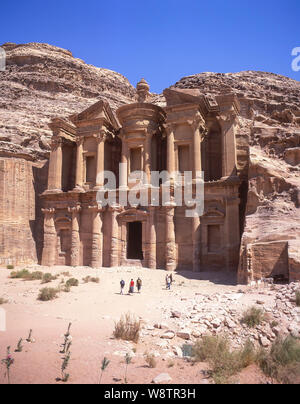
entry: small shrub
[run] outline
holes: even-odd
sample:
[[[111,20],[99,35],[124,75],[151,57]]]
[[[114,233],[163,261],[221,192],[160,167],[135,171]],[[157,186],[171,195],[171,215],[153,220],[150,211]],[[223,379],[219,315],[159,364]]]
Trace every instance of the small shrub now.
[[[279,325],[278,321],[274,320],[270,323],[271,328],[277,327]]]
[[[40,283],[44,284],[49,283],[52,281],[57,279],[57,277],[52,275],[51,273],[46,273],[44,274],[43,274],[42,278],[42,282]]]
[[[218,384],[228,383],[231,377],[252,363],[256,360],[256,355],[254,347],[251,342],[247,342],[241,350],[231,350],[230,347],[229,340],[222,337],[212,336],[204,336],[201,340],[197,341],[193,348],[193,356],[195,360],[201,362],[208,361],[212,369],[211,371],[214,381]]]
[[[40,280],[43,278],[43,274],[41,271],[37,271],[33,272],[32,273],[25,269],[15,272],[12,272],[10,276],[13,279],[23,279],[29,281]]]
[[[120,320],[116,323],[115,324],[115,329],[113,334],[116,339],[121,339],[134,342],[137,343],[139,339],[141,325],[139,320],[137,320],[134,316],[129,313],[128,312],[125,316],[123,315]]]
[[[43,301],[48,301],[53,300],[57,298],[58,290],[54,288],[44,288],[40,290],[40,293],[38,297],[38,300]]]
[[[0,305],[8,303],[9,302],[5,299],[4,298],[0,298]]]
[[[175,362],[173,361],[169,361],[167,366],[169,367],[167,368],[171,368],[175,366]]]
[[[91,278],[90,276],[86,276],[86,277],[82,279],[84,283],[89,283]]]
[[[65,285],[63,289],[62,289],[65,293],[69,293],[71,291],[71,287],[69,285]]]
[[[92,282],[95,283],[99,283],[100,281],[101,280],[97,277],[85,276],[87,277],[83,278],[83,282],[86,283]]]
[[[66,277],[71,277],[71,276],[70,272],[66,271],[68,272],[63,272],[60,274]]]
[[[285,339],[278,338],[272,345],[270,352],[261,349],[258,356],[258,362],[261,368],[266,375],[275,379],[282,383],[289,384],[300,384],[300,340],[288,335]]]
[[[300,290],[297,290],[296,293],[296,304],[299,308],[300,306]]]
[[[7,268],[9,270],[13,270],[14,269],[14,265],[7,265],[6,269]]]
[[[29,275],[29,271],[25,269],[23,269],[23,270],[11,272],[10,277],[13,279],[23,279],[28,277]]]
[[[263,321],[265,316],[263,310],[254,306],[244,312],[241,322],[245,324],[250,328],[254,328],[256,326],[260,325]]]
[[[157,364],[157,362],[154,356],[155,355],[147,354],[146,353],[145,360],[146,362],[150,368],[156,368]]]
[[[68,287],[77,287],[79,285],[79,281],[78,280],[74,278],[69,278],[71,279],[67,280],[66,285]]]

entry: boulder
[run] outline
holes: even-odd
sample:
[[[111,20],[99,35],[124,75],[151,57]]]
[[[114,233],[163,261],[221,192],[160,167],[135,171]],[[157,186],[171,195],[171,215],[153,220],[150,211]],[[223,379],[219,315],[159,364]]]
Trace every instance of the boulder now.
[[[157,384],[162,384],[167,383],[171,381],[172,381],[172,379],[169,374],[165,373],[161,373],[152,380],[152,383]]]

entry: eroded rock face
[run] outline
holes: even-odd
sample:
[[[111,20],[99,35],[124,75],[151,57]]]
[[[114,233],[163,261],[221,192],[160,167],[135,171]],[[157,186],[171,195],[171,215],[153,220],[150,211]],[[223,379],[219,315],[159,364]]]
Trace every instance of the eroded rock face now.
[[[88,65],[81,60],[74,57],[69,51],[46,44],[33,43],[19,45],[13,44],[5,44],[1,47],[6,50],[7,60],[7,66],[6,71],[0,73],[0,155],[13,155],[35,160],[47,157],[50,149],[48,141],[52,135],[48,125],[52,117],[67,117],[74,113],[78,113],[101,99],[108,100],[113,110],[135,99],[136,91],[126,78],[120,74],[109,70]]]

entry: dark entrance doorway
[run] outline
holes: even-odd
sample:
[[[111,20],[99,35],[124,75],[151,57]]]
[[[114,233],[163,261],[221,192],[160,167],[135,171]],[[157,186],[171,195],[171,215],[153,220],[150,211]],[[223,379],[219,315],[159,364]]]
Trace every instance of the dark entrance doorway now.
[[[142,222],[129,222],[127,226],[128,226],[127,231],[128,236],[127,245],[127,259],[134,259],[143,260],[142,241]]]

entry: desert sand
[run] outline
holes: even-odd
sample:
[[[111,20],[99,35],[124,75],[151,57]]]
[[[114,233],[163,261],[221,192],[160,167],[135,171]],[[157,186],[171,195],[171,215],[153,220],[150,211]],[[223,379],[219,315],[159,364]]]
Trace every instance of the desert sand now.
[[[224,281],[220,275],[210,276],[209,281],[207,274],[195,274],[188,272],[175,275],[172,290],[167,291],[164,283],[166,272],[158,270],[152,271],[148,269],[122,268],[103,269],[55,267],[50,270],[51,274],[61,274],[67,270],[80,281],[79,287],[73,287],[70,293],[61,292],[58,298],[52,301],[42,302],[37,300],[39,290],[45,286],[56,287],[65,276],[61,275],[58,279],[42,286],[40,281],[27,281],[9,278],[10,271],[4,268],[0,268],[0,296],[9,302],[1,306],[6,311],[7,321],[7,332],[0,332],[0,359],[5,357],[6,347],[10,345],[15,362],[11,369],[11,382],[24,384],[57,383],[63,356],[59,353],[69,322],[72,323],[71,333],[72,337],[71,359],[68,371],[70,375],[69,383],[98,383],[102,358],[107,357],[111,362],[102,379],[102,383],[123,383],[125,369],[124,358],[127,351],[134,357],[128,369],[128,383],[151,383],[154,377],[163,372],[167,372],[172,378],[171,383],[208,383],[201,370],[208,369],[208,365],[200,363],[193,365],[184,359],[174,356],[172,346],[181,346],[186,342],[177,336],[171,341],[168,348],[159,346],[164,340],[159,337],[166,330],[157,330],[152,326],[156,323],[167,323],[172,329],[172,319],[166,319],[165,308],[179,308],[183,302],[200,294],[235,293],[245,288]],[[127,311],[141,318],[145,327],[138,344],[113,339],[114,323]],[[142,277],[143,283],[142,294],[119,295],[119,283],[122,277],[126,282],[126,294],[130,278]],[[264,382],[266,378],[252,366],[237,377],[237,382]],[[237,304],[241,312],[258,298],[258,294],[244,294]],[[26,339],[31,328],[33,332],[34,343],[23,342],[24,348],[21,353],[14,352],[20,338]],[[144,359],[145,352],[154,352],[157,357],[157,367],[149,368]],[[82,278],[88,275],[100,278],[100,283],[83,283]],[[3,364],[0,369],[0,383],[6,383]],[[36,267],[27,268],[31,270],[37,269],[49,272],[48,268]]]

